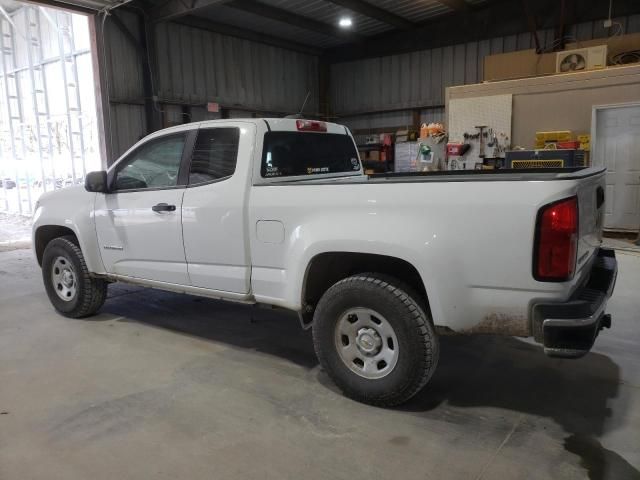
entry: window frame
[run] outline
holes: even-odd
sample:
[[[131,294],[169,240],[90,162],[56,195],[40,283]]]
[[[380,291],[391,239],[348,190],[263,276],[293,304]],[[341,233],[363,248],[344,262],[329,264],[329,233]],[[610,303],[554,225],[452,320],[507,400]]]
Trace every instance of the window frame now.
[[[262,169],[265,158],[265,147],[267,139],[267,135],[273,132],[294,133],[301,133],[288,130],[273,130],[269,127],[264,133],[262,139],[262,149],[260,153],[256,174],[254,180],[254,185],[258,186],[282,183],[290,183],[308,180],[319,181],[325,179],[334,179],[346,177],[362,176],[364,173],[364,167],[355,140],[349,133],[346,127],[344,127],[346,134],[349,138],[353,146],[360,169],[340,172],[333,172],[312,174],[281,176],[268,177],[262,175]],[[325,135],[328,133],[302,132],[317,135]],[[331,135],[343,135],[340,133],[330,132]]]
[[[223,124],[219,126],[205,127],[201,127],[195,130],[195,134],[194,136],[188,163],[185,170],[185,184],[186,188],[193,188],[208,185],[225,181],[233,177],[237,171],[238,161],[240,152],[241,132],[241,128],[237,126]],[[234,171],[231,175],[203,182],[193,183],[189,183],[189,179],[194,152],[198,134],[202,130],[209,130],[224,129],[222,128],[228,129],[232,128],[237,130],[238,134],[238,142],[236,156],[236,161]]]
[[[109,193],[112,194],[155,191],[185,188],[187,181],[191,155],[195,142],[196,134],[198,129],[190,129],[176,132],[168,132],[165,134],[159,135],[142,142],[113,165],[107,173],[107,182]],[[115,190],[114,187],[117,173],[123,168],[122,165],[126,163],[133,156],[137,155],[142,149],[146,148],[153,143],[172,137],[178,137],[180,136],[184,137],[183,149],[179,165],[176,185],[162,187],[142,188]]]

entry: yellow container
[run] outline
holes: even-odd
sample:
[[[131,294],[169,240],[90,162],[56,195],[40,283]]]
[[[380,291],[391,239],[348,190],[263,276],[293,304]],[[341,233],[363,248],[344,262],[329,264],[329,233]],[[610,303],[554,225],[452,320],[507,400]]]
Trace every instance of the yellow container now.
[[[589,135],[591,134],[582,134],[577,136],[577,140],[581,142],[582,143],[590,143],[591,136]]]
[[[572,131],[541,131],[536,133],[536,142],[553,142],[572,141]]]

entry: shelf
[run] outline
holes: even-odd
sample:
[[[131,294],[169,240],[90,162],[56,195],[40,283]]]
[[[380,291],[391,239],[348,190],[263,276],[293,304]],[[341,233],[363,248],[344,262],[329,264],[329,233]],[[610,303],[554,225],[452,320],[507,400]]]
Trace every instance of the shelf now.
[[[376,144],[365,144],[357,145],[357,149],[360,151],[377,150],[379,150],[385,145],[378,143]]]
[[[366,160],[362,160],[362,164],[365,169],[370,169],[374,170],[385,173],[383,172],[393,171],[392,166],[393,162],[384,161]]]

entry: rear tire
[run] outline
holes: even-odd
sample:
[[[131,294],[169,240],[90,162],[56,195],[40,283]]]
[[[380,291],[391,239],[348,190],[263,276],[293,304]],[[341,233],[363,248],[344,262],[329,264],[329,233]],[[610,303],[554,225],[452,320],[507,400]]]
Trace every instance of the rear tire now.
[[[91,277],[82,253],[79,247],[74,242],[75,238],[71,236],[65,236],[53,240],[48,243],[44,251],[42,263],[42,276],[47,294],[54,308],[63,315],[70,318],[82,318],[95,314],[105,302],[107,293],[107,282],[101,279]]]
[[[398,280],[373,273],[365,273],[341,280],[327,290],[319,302],[314,315],[313,330],[314,347],[321,365],[338,387],[349,397],[361,402],[378,406],[393,406],[405,402],[421,390],[430,379],[437,365],[439,350],[438,340],[430,319],[422,307],[420,298]]]

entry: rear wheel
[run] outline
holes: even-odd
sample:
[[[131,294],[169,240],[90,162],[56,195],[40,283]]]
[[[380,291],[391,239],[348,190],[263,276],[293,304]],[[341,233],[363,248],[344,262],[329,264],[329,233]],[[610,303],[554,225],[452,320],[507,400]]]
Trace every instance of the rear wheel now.
[[[80,318],[92,315],[98,311],[105,302],[107,291],[107,282],[101,279],[91,277],[80,249],[74,242],[74,238],[66,236],[54,239],[46,247],[43,255],[42,266],[43,281],[49,298],[56,310],[67,317]]]
[[[372,273],[353,276],[336,283],[324,294],[317,306],[314,317],[313,330],[314,345],[321,365],[341,390],[348,396],[362,402],[380,406],[391,406],[405,402],[423,388],[435,370],[438,358],[438,341],[431,322],[416,295],[399,281]]]

